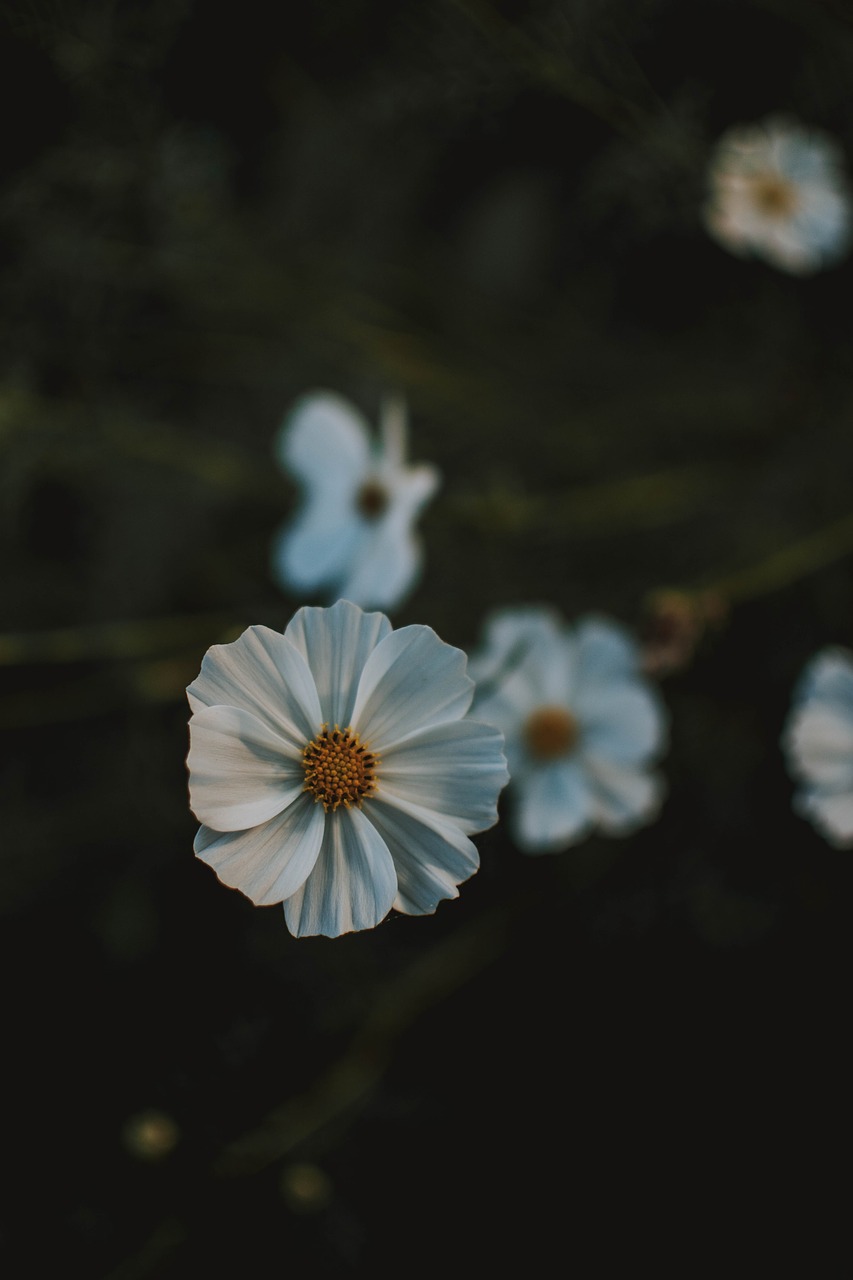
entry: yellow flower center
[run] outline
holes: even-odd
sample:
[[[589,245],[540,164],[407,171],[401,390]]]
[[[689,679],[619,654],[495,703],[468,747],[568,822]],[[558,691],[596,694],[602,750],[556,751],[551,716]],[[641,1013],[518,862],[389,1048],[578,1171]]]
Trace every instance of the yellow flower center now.
[[[774,174],[765,174],[755,179],[753,186],[753,198],[756,206],[761,213],[769,217],[785,218],[789,216],[795,211],[797,204],[797,194],[795,186],[784,178]]]
[[[537,759],[545,761],[552,760],[568,755],[577,743],[579,735],[579,726],[575,717],[567,710],[561,707],[548,705],[537,708],[529,717],[524,727],[524,737],[530,753]]]
[[[368,520],[375,520],[384,513],[388,504],[388,495],[386,490],[377,480],[367,480],[360,488],[356,497],[356,506],[359,513]]]
[[[302,758],[305,778],[303,790],[312,794],[316,803],[321,802],[327,812],[336,810],[342,805],[348,808],[353,805],[360,807],[364,798],[374,794],[376,787],[375,768],[379,756],[360,743],[359,735],[349,727],[342,730],[336,725],[332,731],[324,724],[319,733],[304,749]]]

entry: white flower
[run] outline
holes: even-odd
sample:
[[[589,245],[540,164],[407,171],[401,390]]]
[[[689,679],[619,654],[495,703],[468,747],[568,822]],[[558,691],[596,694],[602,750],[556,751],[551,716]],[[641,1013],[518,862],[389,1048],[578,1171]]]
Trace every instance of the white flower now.
[[[756,254],[774,266],[795,274],[806,274],[837,261],[847,249],[850,234],[850,196],[841,149],[833,139],[821,132],[775,116],[757,124],[732,128],[717,143],[709,168],[710,197],[704,213],[707,230],[726,248],[737,255]]]
[[[187,692],[191,708],[189,766],[191,807],[202,824],[193,847],[224,883],[242,891],[257,905],[284,902],[285,919],[294,935],[336,935],[377,925],[392,907],[409,915],[430,913],[478,868],[478,851],[468,836],[495,824],[498,793],[508,780],[500,733],[466,717],[474,690],[463,652],[444,643],[425,625],[393,630],[387,618],[342,600],[329,609],[306,607],[298,610],[283,634],[259,625],[249,628],[236,642],[211,647]]]
[[[527,853],[555,852],[575,843],[596,828],[610,835],[625,834],[654,818],[662,800],[663,782],[648,769],[665,744],[666,715],[657,693],[639,673],[640,650],[619,626],[594,616],[581,620],[574,629],[564,625],[555,611],[532,607],[499,611],[487,624],[483,650],[473,657],[469,669],[477,684],[473,714],[504,731],[510,773],[511,823],[516,844]]]
[[[828,648],[815,655],[806,666],[794,691],[792,706],[782,737],[782,744],[792,776],[801,784],[795,793],[793,803],[795,811],[808,819],[829,843],[837,847],[853,847],[853,654],[843,648]]]
[[[284,588],[300,593],[326,589],[329,599],[346,598],[364,607],[395,608],[414,585],[422,567],[422,547],[412,530],[419,513],[438,488],[439,471],[430,465],[405,466],[406,416],[402,400],[390,397],[383,406],[380,445],[376,447],[364,418],[348,402],[328,391],[303,396],[283,423],[276,440],[275,453],[281,465],[299,482],[303,490],[302,504],[293,521],[278,532],[273,541],[272,570],[275,578]]]

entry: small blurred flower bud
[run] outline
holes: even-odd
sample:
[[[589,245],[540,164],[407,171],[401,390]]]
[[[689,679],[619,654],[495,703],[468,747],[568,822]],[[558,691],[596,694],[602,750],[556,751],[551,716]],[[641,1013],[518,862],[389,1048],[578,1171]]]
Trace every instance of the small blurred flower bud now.
[[[332,1200],[333,1191],[331,1181],[326,1173],[317,1166],[310,1163],[294,1163],[284,1168],[280,1182],[280,1188],[283,1199],[291,1210],[298,1213],[312,1213],[326,1208]]]
[[[148,1161],[158,1161],[169,1155],[178,1143],[180,1136],[178,1126],[169,1115],[159,1110],[152,1108],[129,1117],[122,1129],[122,1140],[126,1149],[137,1158]]]
[[[727,613],[725,602],[714,592],[689,593],[671,589],[659,589],[648,595],[644,608],[644,619],[641,625],[642,668],[649,675],[659,678],[684,669],[690,664],[701,641],[709,628],[721,625]]]

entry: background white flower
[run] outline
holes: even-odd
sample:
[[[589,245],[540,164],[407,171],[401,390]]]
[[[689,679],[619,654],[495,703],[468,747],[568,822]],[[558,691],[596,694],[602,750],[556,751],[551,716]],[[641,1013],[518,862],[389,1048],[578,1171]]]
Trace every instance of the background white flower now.
[[[709,199],[704,213],[707,229],[725,248],[738,255],[753,253],[777,267],[795,274],[805,274],[829,265],[841,257],[849,245],[851,217],[850,192],[841,149],[831,136],[780,117],[771,117],[761,123],[729,129],[717,143],[709,167]]]
[[[189,767],[191,808],[202,823],[193,847],[225,884],[241,890],[259,906],[283,901],[286,921],[294,935],[336,935],[377,925],[392,907],[409,914],[429,914],[478,868],[478,851],[468,836],[495,824],[498,793],[508,780],[501,735],[493,728],[466,718],[474,690],[463,652],[442,642],[428,626],[410,626],[393,631],[387,618],[341,600],[330,609],[306,607],[296,613],[283,634],[261,626],[250,627],[235,643],[211,647],[187,692],[191,708]]]
[[[590,616],[571,629],[550,609],[530,607],[501,610],[487,622],[483,647],[471,660],[470,671],[477,684],[473,714],[504,731],[511,781],[511,826],[517,846],[528,853],[554,852],[574,844],[595,828],[611,835],[625,834],[656,817],[663,796],[663,782],[648,767],[666,744],[667,716],[656,690],[641,676],[639,649],[625,631],[608,621]]]
[[[273,539],[272,568],[275,579],[286,589],[301,593],[324,588],[331,598],[346,598],[364,607],[394,608],[415,585],[422,565],[422,545],[413,531],[414,522],[441,482],[438,470],[430,465],[406,466],[406,412],[403,400],[390,396],[383,405],[378,444],[361,414],[345,400],[330,392],[315,392],[302,398],[285,420],[275,441],[275,454],[282,467],[298,481],[303,491],[302,503],[292,522],[282,527]]]
[[[782,737],[782,744],[790,773],[801,784],[793,797],[794,810],[806,817],[827,840],[836,847],[853,847],[853,654],[843,648],[827,648],[814,656],[806,666],[794,691],[792,706]]]

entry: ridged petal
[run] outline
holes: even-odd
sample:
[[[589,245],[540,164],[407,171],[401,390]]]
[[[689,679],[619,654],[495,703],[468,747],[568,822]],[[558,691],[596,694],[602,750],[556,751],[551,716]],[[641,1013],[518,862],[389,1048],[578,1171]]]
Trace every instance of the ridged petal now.
[[[236,707],[250,712],[299,751],[315,734],[322,721],[320,704],[312,674],[304,657],[282,634],[263,626],[251,626],[233,643],[212,646],[205,655],[199,676],[188,687],[187,694],[191,709],[196,713],[206,706],[223,705]]]
[[[409,914],[432,914],[439,901],[458,897],[457,886],[472,875],[479,867],[479,855],[475,846],[454,823],[443,820],[430,810],[411,804],[387,804],[377,798],[369,802],[369,817],[389,848],[396,869],[398,892],[393,904],[396,910]]]
[[[288,743],[250,712],[230,706],[217,706],[200,709],[190,720],[190,750],[187,758],[191,808],[200,821],[219,831],[240,831],[265,822],[280,812],[302,792],[303,776],[299,758]]]
[[[383,839],[360,809],[342,809],[327,815],[320,854],[312,871],[305,882],[284,904],[285,919],[290,930],[295,936],[321,935],[335,937],[348,932],[375,927],[392,907],[397,891],[397,880],[391,855]]]
[[[442,724],[416,733],[383,753],[379,770],[379,796],[392,804],[398,801],[416,804],[451,821],[467,834],[484,830],[497,822],[497,804],[499,793],[509,780],[502,749],[503,735],[493,727],[464,719]]]
[[[325,820],[323,807],[304,795],[270,821],[241,832],[223,833],[201,826],[193,848],[197,856],[213,868],[222,883],[241,891],[257,905],[270,905],[288,899],[304,883],[313,868],[320,850]]]
[[[430,627],[414,625],[394,631],[383,639],[368,658],[359,685],[352,721],[353,725],[374,750],[382,752],[415,731],[445,721],[458,719],[468,710],[475,686],[466,673],[467,658],[462,651],[442,642]]]
[[[366,661],[381,640],[391,632],[391,624],[382,613],[366,613],[348,600],[341,600],[329,609],[306,607],[298,610],[286,628],[285,636],[303,655],[309,664],[318,692],[323,722],[345,728],[351,724],[358,683]]]

